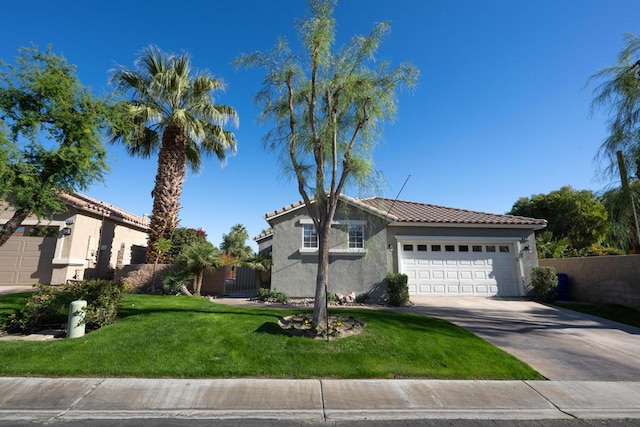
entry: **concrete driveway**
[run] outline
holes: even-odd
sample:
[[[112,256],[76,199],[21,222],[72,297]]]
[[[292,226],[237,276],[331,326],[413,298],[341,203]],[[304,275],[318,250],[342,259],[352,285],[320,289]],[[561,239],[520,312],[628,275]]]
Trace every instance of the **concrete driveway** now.
[[[404,310],[447,320],[468,330],[522,360],[550,380],[569,380],[640,381],[640,329],[594,317],[529,301],[468,297],[412,297],[413,306]]]

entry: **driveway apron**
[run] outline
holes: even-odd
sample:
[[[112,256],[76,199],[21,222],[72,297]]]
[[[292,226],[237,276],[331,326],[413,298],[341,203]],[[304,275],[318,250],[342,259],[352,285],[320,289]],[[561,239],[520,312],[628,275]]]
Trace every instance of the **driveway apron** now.
[[[529,301],[471,297],[424,297],[414,296],[410,298],[414,305],[403,309],[415,313],[443,319],[462,327],[522,360],[550,380],[640,381],[640,329],[564,309],[549,306]]]

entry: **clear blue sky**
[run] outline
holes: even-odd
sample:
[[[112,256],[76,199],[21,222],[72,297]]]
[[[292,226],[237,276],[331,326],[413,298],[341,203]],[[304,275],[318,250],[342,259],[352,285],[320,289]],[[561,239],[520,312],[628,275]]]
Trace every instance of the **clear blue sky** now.
[[[585,86],[589,77],[603,67],[615,63],[624,32],[640,33],[640,2],[636,0],[539,0],[535,1],[479,0],[342,0],[336,7],[338,38],[343,41],[368,32],[376,22],[387,20],[393,29],[377,55],[396,64],[407,59],[421,70],[419,85],[413,93],[401,93],[396,121],[386,126],[383,141],[373,157],[377,167],[386,175],[386,185],[378,195],[394,198],[409,174],[411,178],[402,192],[402,199],[494,213],[506,213],[519,197],[551,192],[565,185],[599,191],[611,183],[598,178],[594,157],[605,135],[606,113],[589,114],[593,86]],[[0,58],[11,63],[19,46],[34,44],[42,48],[49,44],[76,66],[81,81],[99,94],[109,91],[108,73],[117,63],[130,67],[141,49],[152,43],[167,51],[190,51],[195,68],[207,69],[227,83],[227,90],[217,95],[216,102],[233,105],[239,112],[238,151],[223,168],[214,160],[207,161],[201,174],[187,177],[182,200],[181,226],[204,228],[216,246],[235,223],[245,224],[252,238],[267,226],[262,214],[300,199],[294,181],[282,176],[275,155],[262,149],[262,137],[268,129],[256,124],[257,109],[252,96],[261,88],[262,70],[237,70],[230,64],[238,54],[270,49],[281,35],[295,42],[294,21],[307,12],[304,0],[120,1],[5,1],[0,32]],[[111,171],[103,184],[96,184],[86,193],[136,214],[151,212],[156,161],[128,157],[121,147],[109,146]]]

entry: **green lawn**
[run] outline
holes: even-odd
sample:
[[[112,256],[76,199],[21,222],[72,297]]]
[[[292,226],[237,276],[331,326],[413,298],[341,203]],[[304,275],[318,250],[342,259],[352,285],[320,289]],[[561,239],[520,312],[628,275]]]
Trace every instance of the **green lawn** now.
[[[557,306],[607,319],[632,326],[640,327],[640,310],[620,305],[612,304],[589,304],[575,303],[555,302]]]
[[[0,376],[118,376],[196,378],[261,377],[286,378],[417,378],[452,379],[543,379],[540,375],[524,363],[466,331],[442,320],[384,310],[348,310],[342,312],[368,322],[366,329],[359,335],[328,342],[288,336],[277,325],[278,318],[301,311],[294,309],[236,307],[214,304],[203,298],[138,295],[125,295],[118,322],[74,340],[62,339],[48,342],[0,341]],[[0,315],[12,312],[16,297],[0,297]]]

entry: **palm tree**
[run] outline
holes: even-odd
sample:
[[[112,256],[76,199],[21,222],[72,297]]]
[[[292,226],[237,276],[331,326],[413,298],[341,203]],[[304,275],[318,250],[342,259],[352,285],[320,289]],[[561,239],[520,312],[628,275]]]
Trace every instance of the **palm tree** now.
[[[188,166],[195,173],[201,168],[203,155],[208,156],[215,155],[220,161],[224,161],[228,152],[234,152],[236,148],[235,134],[223,128],[230,123],[238,125],[238,113],[230,106],[214,104],[212,91],[224,89],[224,83],[204,71],[196,72],[191,69],[190,57],[186,52],[179,55],[165,53],[155,46],[148,46],[134,64],[134,69],[121,67],[112,72],[111,81],[117,91],[131,98],[122,104],[128,113],[126,122],[115,126],[111,129],[113,141],[122,141],[131,155],[147,158],[158,153],[158,165],[154,188],[152,192],[153,204],[147,250],[147,263],[153,263],[156,258],[155,243],[159,238],[167,238],[170,231],[178,226],[179,201]]]
[[[230,234],[223,234],[223,241],[220,246],[221,251],[233,258],[239,260],[243,260],[247,259],[253,255],[253,249],[248,245],[246,245],[246,240],[248,239],[249,235],[245,227],[241,224],[236,224],[231,229]]]
[[[184,270],[191,272],[193,275],[193,283],[194,295],[200,296],[204,274],[209,271],[215,270],[221,266],[222,262],[221,254],[215,246],[207,241],[194,243],[186,247],[180,256],[179,262],[183,265]]]

